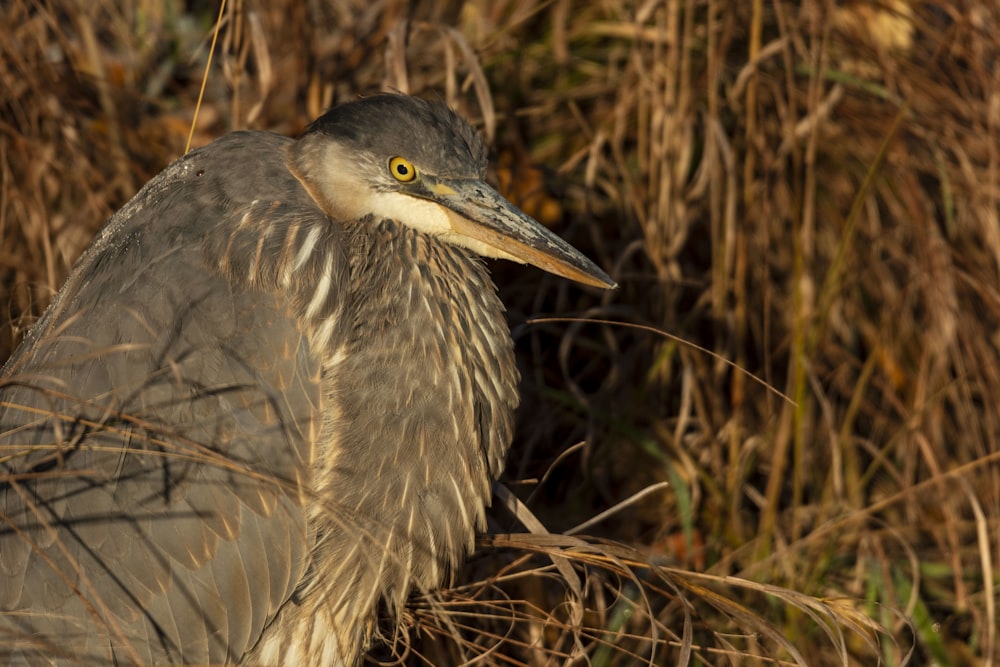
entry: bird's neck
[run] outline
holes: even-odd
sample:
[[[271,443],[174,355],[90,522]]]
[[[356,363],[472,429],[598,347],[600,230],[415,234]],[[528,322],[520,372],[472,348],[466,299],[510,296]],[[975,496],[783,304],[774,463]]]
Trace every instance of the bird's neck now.
[[[493,482],[500,473],[511,436],[518,377],[503,307],[484,265],[470,253],[390,220],[349,227],[347,240],[350,268],[350,289],[346,307],[353,321],[347,345],[324,372],[324,385],[337,418],[324,426],[331,451],[318,457],[333,464],[326,471],[331,488],[356,489],[349,497],[339,495],[346,511],[364,521],[395,517],[401,525],[368,526],[369,530],[388,531],[407,542],[437,541],[424,545],[443,556],[435,559],[414,554],[413,584],[426,587],[438,585],[444,568],[454,565],[473,545],[474,531],[482,525]],[[358,475],[379,483],[357,485]]]
[[[323,634],[324,617],[347,633],[337,639],[338,651],[348,656],[365,634],[360,630],[374,621],[378,601],[383,598],[391,611],[398,611],[411,591],[436,588],[474,546],[475,531],[483,528],[493,480],[499,475],[511,437],[518,378],[508,326],[492,282],[481,262],[466,251],[390,221],[364,221],[345,227],[349,289],[341,298],[338,316],[348,326],[329,338],[323,373],[324,418],[314,473],[314,494],[325,502],[315,505],[309,519],[316,538],[311,580],[304,584],[299,614],[314,617],[314,633]],[[317,320],[313,329],[322,331],[324,322]],[[354,618],[345,624],[344,613]]]

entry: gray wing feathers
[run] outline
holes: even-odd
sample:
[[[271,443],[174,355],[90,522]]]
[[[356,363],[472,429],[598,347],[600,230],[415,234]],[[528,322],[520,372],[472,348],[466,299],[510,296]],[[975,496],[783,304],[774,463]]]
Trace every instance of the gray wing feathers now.
[[[294,590],[307,564],[308,536],[303,509],[320,401],[316,361],[281,295],[235,287],[211,270],[197,241],[198,212],[226,204],[210,193],[152,182],[103,232],[33,335],[8,363],[0,383],[0,662],[47,662],[56,655],[105,665],[112,656],[123,662],[219,662],[239,659]],[[155,215],[164,201],[177,202],[178,223],[160,226]],[[175,165],[158,179],[194,179]],[[152,233],[174,235],[174,243],[149,243]],[[118,276],[120,284],[100,283],[104,275]],[[119,271],[105,272],[99,268],[117,262]]]

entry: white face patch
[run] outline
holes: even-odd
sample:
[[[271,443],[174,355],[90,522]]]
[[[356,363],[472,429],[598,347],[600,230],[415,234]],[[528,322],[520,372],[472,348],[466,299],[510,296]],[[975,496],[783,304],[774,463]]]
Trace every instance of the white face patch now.
[[[442,206],[431,201],[395,192],[384,192],[371,197],[370,202],[371,212],[378,218],[390,219],[395,220],[421,232],[431,235],[440,236],[452,233],[452,227],[446,211]]]
[[[369,201],[371,212],[377,217],[395,220],[415,230],[440,238],[446,242],[469,249],[481,256],[504,259],[520,263],[525,261],[481,241],[456,232],[452,222],[452,216],[459,217],[458,213],[432,201],[396,192],[385,192],[373,196]],[[465,224],[477,224],[470,221]]]

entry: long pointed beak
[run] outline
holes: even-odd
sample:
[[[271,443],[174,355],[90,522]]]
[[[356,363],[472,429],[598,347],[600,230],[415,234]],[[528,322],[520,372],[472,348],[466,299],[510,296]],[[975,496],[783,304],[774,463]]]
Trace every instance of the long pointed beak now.
[[[495,251],[497,256],[532,265],[559,276],[588,285],[609,289],[617,288],[617,284],[600,268],[572,246],[512,204],[496,191],[482,181],[469,179],[442,179],[424,175],[423,182],[431,199],[446,208],[453,231],[457,234],[477,241]]]

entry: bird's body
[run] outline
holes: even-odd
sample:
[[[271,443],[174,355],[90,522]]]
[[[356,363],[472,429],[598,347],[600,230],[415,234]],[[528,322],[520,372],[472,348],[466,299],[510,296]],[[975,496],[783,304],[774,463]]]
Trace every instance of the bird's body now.
[[[471,130],[443,107],[402,96],[380,96],[331,111],[298,141],[263,132],[234,133],[182,158],[154,179],[104,227],[48,310],[4,368],[0,398],[0,664],[212,663],[354,665],[367,645],[379,600],[397,611],[411,591],[433,589],[470,549],[511,438],[518,379],[502,305],[475,250],[507,257],[488,232],[459,242],[435,226],[434,198],[481,185],[483,150]],[[418,222],[406,221],[392,179],[407,185],[418,168]],[[390,153],[378,150],[389,126],[379,114],[396,114],[400,132]],[[369,163],[354,178],[336,153],[347,149]],[[611,284],[573,256],[570,268]],[[366,169],[386,171],[359,192]],[[436,123],[432,137],[405,131]],[[419,159],[433,154],[436,173],[424,170]]]

